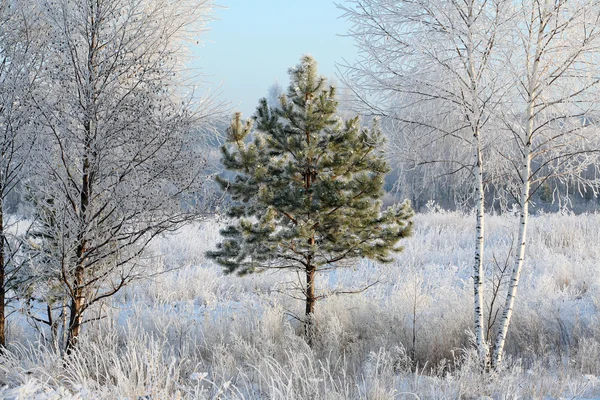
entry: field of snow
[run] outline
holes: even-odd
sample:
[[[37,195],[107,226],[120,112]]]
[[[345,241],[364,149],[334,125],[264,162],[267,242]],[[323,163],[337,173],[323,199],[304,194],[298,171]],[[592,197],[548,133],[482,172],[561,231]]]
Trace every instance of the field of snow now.
[[[326,297],[316,305],[318,337],[312,350],[302,338],[302,325],[294,316],[302,316],[303,303],[285,294],[297,279],[294,273],[267,272],[244,277],[226,276],[203,256],[220,239],[215,221],[193,226],[154,242],[153,249],[161,266],[178,270],[132,285],[101,308],[106,317],[87,325],[77,352],[65,359],[24,321],[14,316],[9,327],[10,348],[0,360],[0,399],[179,399],[196,398],[249,399],[309,399],[516,398],[592,398],[600,396],[600,215],[545,214],[531,218],[528,252],[507,345],[508,358],[505,370],[482,377],[470,344],[474,216],[457,213],[434,212],[415,216],[413,237],[404,241],[405,249],[394,264],[382,265],[367,261],[318,276],[320,292],[355,289],[379,282],[368,290],[357,294]],[[508,261],[510,265],[517,219],[509,215],[488,217],[486,302],[490,303],[492,286]]]

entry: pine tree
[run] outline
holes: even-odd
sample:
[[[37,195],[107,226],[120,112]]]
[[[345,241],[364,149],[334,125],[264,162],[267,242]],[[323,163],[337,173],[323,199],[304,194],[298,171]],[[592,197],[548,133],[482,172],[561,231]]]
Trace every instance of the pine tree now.
[[[403,250],[398,245],[399,240],[410,235],[412,211],[408,202],[381,211],[384,177],[390,169],[382,153],[383,138],[376,124],[370,129],[361,129],[358,117],[345,121],[336,116],[337,106],[334,87],[327,87],[325,78],[317,76],[317,63],[309,56],[304,56],[297,67],[290,69],[291,82],[286,95],[281,95],[279,107],[269,107],[266,99],[261,99],[255,115],[255,130],[253,120],[242,120],[241,113],[236,113],[227,132],[227,142],[222,149],[222,163],[227,169],[236,173],[233,179],[218,178],[219,184],[231,195],[232,203],[226,214],[235,221],[220,232],[225,240],[207,255],[224,267],[226,272],[244,274],[271,268],[296,270],[305,275],[305,333],[310,344],[314,334],[314,309],[318,297],[315,292],[315,276],[318,271],[349,265],[349,261],[365,257],[382,262],[391,262],[393,253]]]

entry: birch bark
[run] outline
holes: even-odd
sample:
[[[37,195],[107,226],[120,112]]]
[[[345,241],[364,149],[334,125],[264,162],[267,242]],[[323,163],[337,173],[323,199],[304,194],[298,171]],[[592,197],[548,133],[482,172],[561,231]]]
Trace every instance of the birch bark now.
[[[578,173],[591,165],[598,165],[594,155],[598,148],[593,139],[595,129],[586,127],[581,121],[597,112],[599,95],[597,63],[590,61],[597,57],[599,36],[597,25],[600,3],[596,0],[530,0],[519,5],[516,28],[523,31],[519,41],[522,47],[518,50],[520,59],[513,78],[520,92],[514,96],[523,98],[524,111],[520,117],[518,112],[512,116],[513,134],[515,138],[516,148],[513,165],[517,171],[518,204],[520,209],[518,226],[517,249],[504,304],[496,332],[492,362],[493,368],[500,368],[504,357],[504,348],[513,313],[525,257],[530,203],[532,194],[540,184],[551,178],[566,180],[575,177],[581,185],[595,185],[593,181],[577,178]]]

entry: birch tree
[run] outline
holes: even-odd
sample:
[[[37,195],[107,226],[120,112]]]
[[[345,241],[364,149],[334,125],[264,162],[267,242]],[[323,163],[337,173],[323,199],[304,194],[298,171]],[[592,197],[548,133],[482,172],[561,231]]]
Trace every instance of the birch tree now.
[[[599,62],[600,36],[600,2],[593,0],[524,0],[515,6],[513,36],[516,46],[507,50],[506,68],[515,84],[510,103],[505,104],[502,118],[513,139],[510,149],[506,149],[506,158],[512,161],[514,194],[520,208],[516,256],[512,270],[505,302],[495,338],[493,358],[493,365],[498,368],[502,362],[505,342],[514,308],[517,291],[526,253],[527,228],[531,195],[549,179],[568,179],[593,190],[599,186],[595,179],[585,179],[584,171],[591,165],[597,165],[598,140],[594,121],[597,116],[600,98],[598,88],[600,76]]]
[[[496,75],[498,60],[496,47],[503,37],[509,0],[426,1],[352,0],[339,7],[345,11],[344,17],[353,24],[349,31],[359,48],[359,59],[355,64],[347,65],[345,79],[371,113],[386,115],[404,126],[402,130],[413,134],[421,150],[418,154],[425,155],[441,143],[452,142],[454,147],[462,149],[457,158],[437,160],[425,157],[422,162],[443,162],[453,165],[455,171],[466,170],[471,174],[476,222],[473,276],[474,310],[474,327],[478,352],[483,365],[488,363],[489,349],[484,332],[484,213],[486,173],[485,154],[490,151],[489,128],[490,118],[505,89],[500,86]]]
[[[141,256],[152,237],[203,216],[193,197],[204,181],[203,164],[192,134],[195,127],[215,111],[209,101],[199,102],[184,92],[182,70],[187,46],[204,28],[211,14],[212,1],[145,0],[45,0],[40,3],[45,20],[52,28],[46,50],[47,54],[44,95],[37,98],[46,149],[36,157],[38,172],[28,183],[35,207],[36,221],[34,229],[43,237],[54,238],[51,245],[39,243],[37,275],[46,281],[58,282],[68,299],[66,351],[71,351],[80,334],[86,311],[94,304],[113,295],[134,279],[148,275]]]

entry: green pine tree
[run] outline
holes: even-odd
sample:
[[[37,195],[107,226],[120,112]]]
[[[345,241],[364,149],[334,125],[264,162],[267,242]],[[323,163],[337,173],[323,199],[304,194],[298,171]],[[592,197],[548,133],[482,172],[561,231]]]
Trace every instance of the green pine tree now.
[[[265,99],[261,100],[255,117],[256,130],[251,120],[243,121],[240,113],[236,113],[227,132],[227,144],[222,147],[222,163],[227,169],[236,173],[234,180],[219,179],[220,186],[227,190],[233,200],[227,214],[236,222],[221,231],[224,241],[208,254],[228,271],[242,274],[272,268],[298,270],[306,276],[305,287],[306,309],[305,330],[310,344],[314,333],[313,317],[317,296],[315,292],[315,275],[318,271],[348,265],[350,261],[365,257],[382,262],[392,262],[392,253],[402,251],[398,241],[410,234],[412,211],[408,202],[381,210],[385,174],[390,170],[382,152],[383,139],[376,124],[372,129],[361,129],[358,117],[345,121],[336,116],[337,106],[334,87],[326,87],[326,79],[318,76],[316,62],[309,56],[304,56],[297,67],[290,69],[291,82],[287,94],[280,97],[279,107],[270,108]]]

